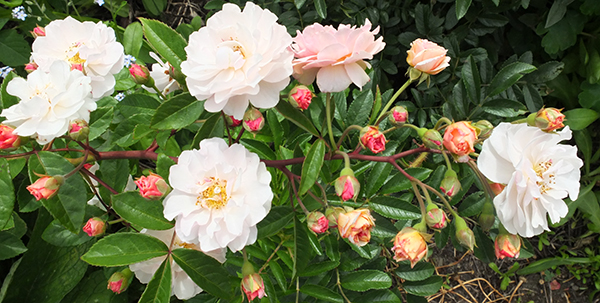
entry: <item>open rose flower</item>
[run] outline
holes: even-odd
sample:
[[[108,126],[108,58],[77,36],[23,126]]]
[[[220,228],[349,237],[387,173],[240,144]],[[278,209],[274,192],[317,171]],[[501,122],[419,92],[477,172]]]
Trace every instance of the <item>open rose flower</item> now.
[[[81,71],[91,78],[91,90],[95,100],[113,93],[116,81],[113,75],[119,72],[123,68],[124,54],[124,48],[116,39],[114,30],[101,22],[95,23],[89,21],[81,22],[71,17],[67,17],[63,20],[55,20],[51,22],[44,28],[45,36],[39,36],[33,41],[31,58],[42,70],[48,72],[53,62],[57,60],[67,62],[73,68]]]
[[[288,85],[292,69],[292,53],[287,49],[291,42],[291,37],[284,26],[277,23],[278,17],[270,11],[262,9],[251,2],[247,2],[242,12],[236,4],[224,4],[222,10],[216,13],[208,19],[207,25],[189,36],[189,45],[185,48],[188,59],[181,64],[181,71],[187,76],[186,81],[190,93],[199,100],[206,100],[203,107],[210,112],[223,111],[237,119],[241,119],[249,103],[258,108],[272,108],[279,102],[279,92]]]
[[[460,157],[465,156],[473,152],[474,152],[474,144],[477,139],[477,135],[476,130],[469,122],[464,121],[460,121],[452,124],[447,127],[443,137],[443,143],[445,148],[452,153]]]
[[[264,282],[260,274],[254,273],[244,277],[241,284],[242,291],[246,294],[249,302],[250,302],[256,298],[260,299],[266,296]]]
[[[417,39],[411,43],[411,47],[408,51],[407,62],[410,66],[421,72],[432,75],[437,74],[447,67],[449,66],[450,57],[446,56],[447,50],[433,42],[431,42],[425,39]]]
[[[531,237],[539,234],[548,229],[547,215],[554,224],[568,214],[568,208],[563,199],[569,196],[572,201],[577,199],[579,192],[580,169],[583,164],[582,160],[577,157],[577,147],[557,143],[571,138],[571,130],[567,127],[556,133],[546,133],[538,128],[522,124],[501,123],[494,130],[492,134],[484,143],[478,161],[479,170],[492,182],[506,184],[505,188],[493,200],[499,220],[510,234],[518,234],[524,237]]]
[[[257,155],[248,151],[243,145],[235,144],[229,146],[222,138],[214,138],[201,141],[199,150],[183,151],[179,158],[178,164],[171,166],[169,180],[173,190],[163,201],[165,218],[169,220],[177,218],[175,227],[178,235],[183,241],[194,243],[198,242],[201,249],[207,251],[228,247],[235,252],[255,242],[257,238],[257,229],[256,224],[264,218],[270,210],[273,193],[270,187],[271,176]]]
[[[181,300],[186,300],[191,298],[203,291],[172,258],[171,260],[171,270],[172,274],[171,287],[171,293]],[[141,283],[145,284],[149,283],[155,272],[160,266],[167,256],[166,255],[145,261],[129,265],[130,270],[134,273],[136,277]],[[151,230],[143,229],[140,233],[154,237],[162,241],[167,245],[171,245],[171,241],[174,240],[171,249],[183,248],[188,249],[200,250],[199,246],[194,243],[185,242],[180,239],[177,233],[173,239],[174,229],[164,230]],[[211,251],[202,251],[206,254],[212,257],[222,263],[225,262],[225,249],[218,249]]]
[[[374,225],[374,218],[370,215],[370,211],[367,209],[361,208],[363,209],[357,209],[344,213],[340,213],[337,220],[337,226],[341,237],[346,238],[352,243],[358,246],[365,246],[370,240],[370,232]]]
[[[371,22],[366,18],[364,26],[358,27],[343,24],[338,26],[337,30],[331,25],[326,26],[316,23],[305,28],[302,32],[298,31],[291,47],[294,53],[295,58],[293,62],[294,68],[294,77],[301,83],[307,85],[312,84],[316,78],[319,89],[323,92],[339,92],[345,90],[352,82],[361,89],[370,79],[364,70],[371,66],[363,60],[371,59],[385,47],[382,36],[375,40],[375,36],[379,31],[379,27],[371,31]]]

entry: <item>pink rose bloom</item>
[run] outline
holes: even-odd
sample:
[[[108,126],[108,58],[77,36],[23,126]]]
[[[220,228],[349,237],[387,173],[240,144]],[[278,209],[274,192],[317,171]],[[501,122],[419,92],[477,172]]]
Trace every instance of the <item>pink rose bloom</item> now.
[[[414,68],[424,73],[432,75],[436,75],[449,66],[450,57],[446,56],[447,50],[433,42],[431,42],[425,39],[417,39],[411,43],[411,48],[408,52],[407,63]]]
[[[360,140],[361,144],[364,148],[368,148],[372,152],[376,154],[381,152],[385,150],[386,140],[385,135],[381,132],[380,132],[378,128],[373,126],[367,126],[361,131]]]
[[[312,84],[316,78],[319,89],[323,92],[339,92],[344,90],[352,83],[361,88],[370,80],[364,69],[371,66],[364,59],[371,59],[385,47],[382,36],[375,40],[375,36],[379,31],[379,26],[370,32],[371,24],[367,18],[364,26],[358,27],[347,25],[339,25],[337,30],[330,25],[324,26],[317,23],[305,28],[303,32],[298,31],[291,47],[295,57],[293,64],[294,69],[293,76],[301,83],[307,85]]]
[[[474,143],[477,138],[477,134],[475,128],[471,126],[470,122],[461,121],[452,124],[448,126],[444,134],[443,140],[443,144],[447,150],[459,156],[464,156],[470,153],[474,152]]]
[[[147,199],[159,199],[166,195],[169,191],[169,187],[162,177],[158,175],[151,173],[148,177],[144,176],[140,177],[135,183],[138,187],[140,191],[141,196]]]

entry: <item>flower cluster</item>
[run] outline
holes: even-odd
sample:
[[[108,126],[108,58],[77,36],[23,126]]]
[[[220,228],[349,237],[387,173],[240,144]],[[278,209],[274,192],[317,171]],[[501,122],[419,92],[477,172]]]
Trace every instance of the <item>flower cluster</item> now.
[[[25,20],[28,15],[25,13],[25,9],[24,6],[16,6],[12,11],[12,17],[16,19],[18,19],[22,21],[26,21]]]

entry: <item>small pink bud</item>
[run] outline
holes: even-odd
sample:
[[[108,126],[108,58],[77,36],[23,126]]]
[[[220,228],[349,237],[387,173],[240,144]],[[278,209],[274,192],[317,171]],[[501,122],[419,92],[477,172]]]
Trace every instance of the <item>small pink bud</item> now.
[[[264,118],[262,114],[258,109],[254,108],[249,108],[244,115],[243,120],[243,127],[248,131],[255,133],[259,132],[264,126],[265,122],[264,123]]]
[[[85,120],[81,119],[77,119],[70,122],[69,127],[68,133],[72,140],[81,141],[86,139],[88,137],[89,133],[89,128],[88,124]]]
[[[464,219],[459,216],[455,216],[454,218],[456,234],[455,235],[459,243],[470,250],[472,250],[475,245],[475,237],[473,232],[467,225]]]
[[[431,129],[420,128],[418,131],[419,136],[420,136],[423,143],[427,148],[439,150],[442,148],[443,144],[443,139],[441,135],[437,130]]]
[[[0,125],[0,149],[5,150],[13,150],[19,147],[21,142],[20,138],[18,135],[14,134],[14,130],[12,127],[5,125]]]
[[[161,176],[152,173],[148,176],[142,176],[137,180],[135,182],[139,189],[141,196],[147,199],[159,199],[165,196],[169,192],[170,188],[168,184],[164,180]]]
[[[104,234],[106,229],[106,225],[105,221],[100,218],[96,217],[93,217],[88,220],[86,224],[83,228],[83,231],[89,235],[87,236],[94,237],[99,236]]]
[[[446,170],[445,176],[440,185],[440,188],[443,193],[450,197],[452,197],[457,194],[460,190],[461,188],[461,184],[457,177],[456,173],[452,170],[448,170],[447,172]]]
[[[302,110],[306,110],[310,104],[312,100],[313,94],[308,87],[302,85],[298,85],[291,90],[288,96],[288,99],[291,105]]]
[[[314,232],[318,234],[323,233],[328,230],[329,226],[329,222],[326,216],[321,212],[317,211],[312,211],[307,217],[307,224],[310,229]]]
[[[391,124],[396,125],[401,125],[405,123],[408,119],[408,113],[407,109],[403,106],[395,106],[390,112],[389,116],[389,120]]]
[[[374,126],[367,126],[362,129],[360,135],[360,142],[363,148],[367,148],[373,153],[379,153],[385,150],[386,140],[385,135],[379,131],[378,127]]]
[[[434,204],[430,202],[427,206],[427,214],[425,218],[425,220],[428,226],[433,229],[439,230],[445,228],[447,224],[447,218],[445,212],[438,207]]]
[[[236,127],[241,125],[242,124],[242,120],[238,120],[234,118],[235,117],[229,115],[225,115],[225,117],[227,124],[231,127]]]
[[[115,293],[119,294],[126,290],[130,284],[132,279],[133,275],[132,271],[128,268],[127,268],[122,271],[113,273],[108,281],[107,289],[109,289]]]
[[[498,259],[504,259],[505,257],[514,258],[518,258],[520,252],[521,244],[521,240],[518,235],[506,234],[501,234],[496,237],[495,242],[495,254]]]
[[[145,66],[133,63],[130,67],[129,71],[135,83],[140,84],[142,84],[151,87],[154,85],[154,81],[151,77],[148,68]]]
[[[336,178],[335,187],[336,193],[344,202],[351,199],[355,200],[358,196],[360,189],[360,184],[358,180],[354,176],[354,174],[351,169],[346,168],[341,171],[340,177]]]
[[[25,68],[24,68],[27,73],[30,73],[36,70],[37,70],[38,66],[35,62],[32,62],[25,64]]]
[[[52,177],[48,176],[43,176],[27,187],[27,189],[37,200],[44,199],[48,199],[55,195],[63,181],[63,178],[60,176],[56,176]]]
[[[266,296],[264,282],[259,273],[253,273],[245,276],[244,277],[241,284],[241,288],[248,298],[249,303],[256,298],[260,299]]]
[[[34,38],[41,37],[39,36],[44,36],[46,35],[44,27],[42,27],[38,25],[30,32]]]

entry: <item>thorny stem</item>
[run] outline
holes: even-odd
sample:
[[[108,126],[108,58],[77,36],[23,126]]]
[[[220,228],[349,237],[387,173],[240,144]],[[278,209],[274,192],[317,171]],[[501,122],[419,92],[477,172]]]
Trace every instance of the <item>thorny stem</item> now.
[[[381,121],[382,118],[389,109],[394,102],[405,89],[410,85],[413,80],[409,78],[405,83],[391,98],[383,109],[379,116],[375,125],[378,125]]]
[[[82,168],[79,170],[96,181],[101,185],[107,189],[113,194],[115,195],[119,193],[118,192],[107,184],[107,183],[102,180],[85,168]]]
[[[298,203],[306,215],[310,214],[309,213],[309,212],[300,199],[298,195],[294,180],[295,175],[284,166],[282,167],[278,167],[288,178],[292,186],[294,196],[295,196]]]
[[[340,269],[336,268],[337,280],[337,284],[340,291],[340,292],[344,298],[348,303],[352,303],[351,302],[346,296],[341,286],[340,276],[339,274],[339,270]]]
[[[70,177],[74,174],[78,172],[81,168],[83,168],[87,160],[89,153],[90,150],[89,149],[85,149],[83,157],[83,159],[76,168],[71,171],[72,172],[67,173],[64,177],[66,179]],[[85,145],[89,145],[89,137],[88,139]]]
[[[239,143],[239,142],[241,138],[243,133],[244,133],[245,129],[245,128],[242,127],[240,130],[240,131],[235,141],[233,142],[235,143]]]
[[[172,248],[175,243],[176,233],[174,228],[173,230],[173,235],[171,240],[170,243],[168,251],[169,251],[169,255],[172,251]]]
[[[332,145],[332,149],[335,151],[337,148],[336,142],[332,131],[332,118],[331,97],[331,93],[327,92],[329,93],[326,93],[326,108],[327,124],[329,136]]]

